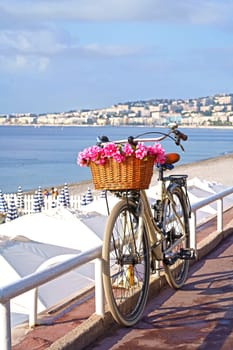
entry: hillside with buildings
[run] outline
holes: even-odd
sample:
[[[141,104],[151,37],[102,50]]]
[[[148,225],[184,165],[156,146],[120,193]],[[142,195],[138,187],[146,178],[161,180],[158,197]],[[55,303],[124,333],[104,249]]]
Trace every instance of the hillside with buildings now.
[[[110,125],[114,126],[125,125],[137,125],[158,126],[165,125],[171,122],[175,122],[184,126],[233,126],[233,94],[217,94],[213,96],[203,97],[192,99],[154,99],[142,101],[133,101],[117,104],[107,108],[93,110],[74,110],[66,112],[37,114],[32,113],[18,114],[0,114],[0,125],[72,125],[76,126],[83,125]]]

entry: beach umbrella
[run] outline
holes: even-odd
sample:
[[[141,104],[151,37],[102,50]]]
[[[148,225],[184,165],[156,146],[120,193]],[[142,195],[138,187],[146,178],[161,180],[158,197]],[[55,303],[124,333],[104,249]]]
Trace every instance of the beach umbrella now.
[[[55,200],[53,200],[51,206],[51,208],[56,208],[57,205]]]
[[[18,187],[17,196],[17,208],[23,209],[25,205],[24,202],[24,198],[21,186]]]
[[[7,213],[7,208],[8,210],[7,203],[1,190],[0,191],[0,213]]]
[[[11,195],[8,207],[7,215],[6,220],[9,221],[16,219],[18,217],[17,210],[15,203],[14,195]]]
[[[86,204],[88,204],[92,202],[93,200],[92,192],[91,191],[89,187],[86,194]]]
[[[44,207],[44,200],[41,187],[39,186],[38,188],[37,195],[39,203],[41,208]]]
[[[82,196],[81,202],[81,206],[83,206],[87,205],[86,199],[86,195],[84,193]]]
[[[58,197],[58,204],[61,206],[66,207],[66,201],[65,196],[64,189],[62,189],[59,194]]]
[[[107,191],[103,190],[100,192],[100,196],[98,197],[102,198],[106,198],[106,192]]]
[[[33,198],[33,213],[37,213],[41,212],[41,207],[38,195],[38,192],[36,191]]]
[[[64,192],[66,204],[67,207],[71,206],[70,205],[70,198],[69,191],[67,183],[65,183],[64,188]]]

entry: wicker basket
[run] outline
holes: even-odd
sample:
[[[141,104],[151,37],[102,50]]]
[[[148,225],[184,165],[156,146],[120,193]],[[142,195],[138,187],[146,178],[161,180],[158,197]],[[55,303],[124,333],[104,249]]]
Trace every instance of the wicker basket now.
[[[92,175],[92,179],[95,187],[95,189],[118,190],[146,189],[149,187],[153,172],[154,157],[150,157],[146,160],[140,160],[134,157],[129,157],[122,163],[117,163],[112,159],[108,159],[104,165],[97,165],[91,161],[90,166]]]

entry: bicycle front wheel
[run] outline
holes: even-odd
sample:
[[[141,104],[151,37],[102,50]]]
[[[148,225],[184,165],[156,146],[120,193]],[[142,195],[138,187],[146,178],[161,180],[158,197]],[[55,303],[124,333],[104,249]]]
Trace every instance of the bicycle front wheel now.
[[[174,255],[179,254],[183,251],[189,249],[190,243],[189,219],[188,215],[188,211],[185,198],[182,189],[178,186],[172,186],[168,191],[168,196],[164,202],[163,211],[163,229],[166,235],[165,246],[165,251],[170,249],[170,253]],[[185,259],[177,258],[172,263],[168,261],[164,261],[164,266],[166,279],[170,286],[177,289],[183,286],[187,277],[188,272],[189,268],[189,260]],[[179,244],[175,244],[178,239]]]
[[[132,326],[139,320],[143,312],[148,296],[150,272],[150,253],[148,240],[144,224],[140,224],[140,219],[136,211],[136,204],[125,200],[120,200],[115,206],[111,212],[107,222],[104,236],[102,254],[104,265],[103,279],[106,298],[111,312],[115,320],[120,324],[126,326]]]

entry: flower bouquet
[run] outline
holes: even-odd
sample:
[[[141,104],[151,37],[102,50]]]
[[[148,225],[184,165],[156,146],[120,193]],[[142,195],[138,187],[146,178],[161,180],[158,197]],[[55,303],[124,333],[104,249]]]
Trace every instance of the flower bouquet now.
[[[85,149],[78,154],[77,163],[81,166],[89,166],[91,170],[93,182],[96,189],[117,190],[144,189],[148,188],[153,174],[153,165],[159,163],[165,163],[165,153],[161,145],[157,143],[146,146],[142,141],[135,144],[131,144],[127,143],[123,145],[110,142],[100,146],[96,145]]]

